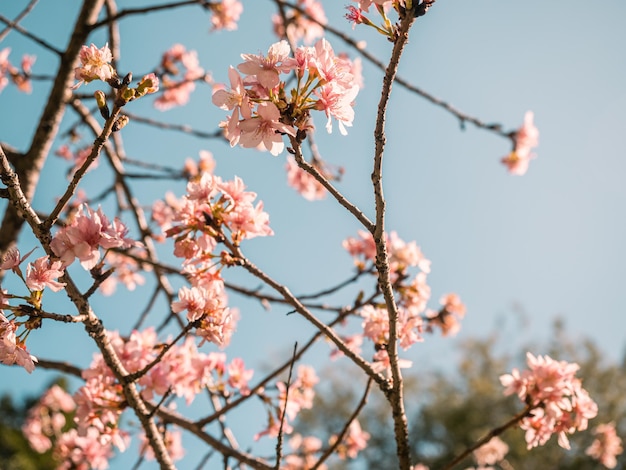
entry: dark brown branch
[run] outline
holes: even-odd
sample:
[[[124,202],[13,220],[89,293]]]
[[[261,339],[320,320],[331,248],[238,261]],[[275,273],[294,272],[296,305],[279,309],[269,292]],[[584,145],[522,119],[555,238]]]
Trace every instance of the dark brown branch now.
[[[58,56],[63,56],[63,52],[54,46],[50,44],[46,41],[31,33],[19,25],[16,21],[12,21],[0,14],[0,22],[1,22],[7,25],[7,27],[4,31],[12,29],[16,31],[40,45],[46,49],[52,52]]]
[[[145,14],[163,10],[176,8],[191,5],[199,5],[207,9],[213,3],[205,0],[184,0],[182,1],[159,5],[155,5],[147,7],[123,10],[116,14],[108,17],[92,26],[92,29],[96,29],[102,26],[118,20],[127,16],[139,14]]]
[[[5,29],[0,32],[0,42],[4,39],[15,26],[33,9],[36,4],[37,4],[38,0],[31,0],[27,6],[15,17],[13,21],[12,20]]]

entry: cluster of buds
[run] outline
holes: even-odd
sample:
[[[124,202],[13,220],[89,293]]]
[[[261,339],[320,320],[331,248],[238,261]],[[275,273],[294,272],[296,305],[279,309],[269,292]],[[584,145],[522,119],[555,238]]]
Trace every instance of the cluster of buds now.
[[[346,7],[348,11],[346,18],[353,24],[353,28],[358,24],[362,24],[371,27],[391,40],[395,39],[397,35],[397,26],[392,23],[386,13],[391,9],[395,10],[400,18],[406,17],[407,13],[415,17],[423,16],[434,3],[436,0],[352,0],[358,4],[358,7],[352,6]],[[376,12],[383,20],[382,24],[378,25],[367,16],[372,5],[375,5]]]
[[[86,83],[96,80],[104,81],[116,90],[114,102],[114,106],[119,108],[131,101],[156,92],[159,88],[159,80],[155,73],[147,74],[141,79],[135,88],[130,87],[132,80],[132,74],[128,73],[121,80],[116,70],[111,64],[112,54],[107,44],[99,49],[92,43],[90,46],[82,46],[79,56],[80,66],[75,68],[75,78],[80,81],[73,87],[75,89]],[[99,111],[104,119],[109,119],[111,115],[104,92],[97,90],[94,94]],[[121,130],[129,121],[128,116],[121,115],[113,124],[113,132]]]
[[[340,132],[345,135],[347,126],[351,126],[354,118],[353,102],[359,89],[350,61],[335,54],[331,46],[324,38],[311,47],[300,46],[291,57],[290,48],[286,40],[273,44],[266,55],[241,54],[244,62],[229,70],[230,90],[223,88],[216,90],[213,95],[213,104],[232,113],[221,125],[231,146],[240,145],[246,148],[264,148],[274,155],[280,154],[284,149],[283,135],[302,138],[311,127],[310,114],[312,110],[323,111],[327,118],[326,130],[330,133],[332,129],[332,117],[337,120]],[[295,85],[290,89],[280,75],[293,73],[295,77]],[[247,75],[243,79],[238,72]]]

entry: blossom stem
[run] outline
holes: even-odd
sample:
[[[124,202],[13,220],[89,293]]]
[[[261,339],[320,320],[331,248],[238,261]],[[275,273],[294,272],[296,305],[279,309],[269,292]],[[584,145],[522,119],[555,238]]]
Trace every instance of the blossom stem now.
[[[443,470],[448,470],[452,468],[474,451],[489,442],[492,438],[501,434],[507,429],[515,425],[530,414],[532,410],[538,407],[538,405],[529,405],[527,407],[508,421],[502,425],[493,429],[471,446],[466,449],[441,469]]]

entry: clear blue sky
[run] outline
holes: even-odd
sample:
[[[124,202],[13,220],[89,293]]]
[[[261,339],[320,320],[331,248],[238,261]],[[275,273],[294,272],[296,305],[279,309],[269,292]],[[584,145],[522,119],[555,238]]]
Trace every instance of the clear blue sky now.
[[[626,134],[626,55],[622,52],[626,39],[626,3],[620,0],[599,2],[530,0],[523,2],[439,0],[427,15],[416,22],[399,72],[402,77],[483,121],[502,123],[507,130],[519,127],[527,110],[533,110],[541,136],[536,158],[523,178],[509,175],[498,160],[509,151],[509,141],[469,125],[462,132],[455,117],[398,87],[394,87],[388,122],[384,176],[389,208],[387,226],[406,240],[416,240],[433,264],[429,278],[434,300],[446,292],[457,291],[469,310],[457,339],[429,338],[406,356],[431,368],[447,368],[455,356],[454,345],[465,338],[501,329],[507,344],[518,344],[532,338],[547,339],[555,316],[563,317],[570,335],[592,337],[613,360],[624,353],[626,201],[626,162],[623,139]],[[283,168],[285,156],[231,148],[219,141],[197,139],[136,124],[124,132],[127,155],[176,167],[203,148],[214,152],[218,173],[227,177],[237,174],[264,200],[276,237],[252,241],[244,250],[260,266],[297,293],[314,291],[351,275],[351,261],[341,248],[341,240],[356,233],[358,226],[333,200],[311,203],[301,200],[286,184]],[[243,0],[245,10],[237,32],[210,33],[209,16],[194,8],[130,18],[121,22],[122,44],[121,69],[139,75],[157,65],[162,52],[176,42],[198,51],[201,64],[218,81],[227,82],[227,66],[240,63],[239,53],[265,52],[274,40],[268,20],[274,4],[269,0]],[[371,182],[373,127],[382,74],[365,63],[365,87],[356,99],[356,118],[348,136],[325,136],[321,119],[317,139],[324,158],[347,169],[341,190],[370,216],[374,213]],[[243,318],[228,355],[240,355],[253,364],[278,362],[304,330],[304,324],[278,308],[269,313],[233,295],[233,304],[241,306]],[[47,83],[37,82],[31,95],[20,94],[10,85],[0,95],[0,139],[24,150],[30,138],[48,90]],[[52,326],[48,331],[34,332],[28,344],[35,355],[87,364],[93,351],[80,327]],[[130,111],[165,121],[189,124],[198,129],[212,132],[224,115],[210,103],[210,87],[199,87],[190,105],[160,114],[148,104],[136,103]],[[62,7],[56,2],[42,2],[22,25],[60,48],[66,44],[77,1],[65,0]],[[107,328],[124,328],[143,298],[140,293],[95,302]],[[325,1],[329,23],[368,42],[368,50],[385,62],[391,43],[358,27],[354,32],[343,18],[345,2]],[[13,48],[10,58],[16,64],[23,53],[37,54],[34,74],[54,74],[56,59],[31,41],[13,32],[0,45]],[[63,163],[51,156],[36,196],[35,207],[45,211],[64,186]],[[0,391],[36,390],[51,375],[6,368],[0,369]],[[164,183],[140,186],[145,205],[170,189],[181,195],[184,186]],[[11,18],[28,2],[18,0],[0,4],[0,13]],[[337,52],[348,50],[339,39],[328,37]],[[142,1],[119,1],[120,7],[159,3]],[[99,184],[99,174],[93,171],[85,185]],[[100,46],[106,40],[99,34],[90,39]],[[33,244],[24,237],[22,249],[27,252]],[[63,128],[76,120],[70,115]],[[80,91],[95,91],[94,84]]]

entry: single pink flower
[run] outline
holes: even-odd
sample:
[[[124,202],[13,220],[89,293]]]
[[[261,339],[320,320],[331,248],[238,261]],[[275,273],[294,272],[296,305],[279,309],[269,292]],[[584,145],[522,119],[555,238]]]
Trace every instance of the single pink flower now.
[[[287,158],[286,170],[287,168],[287,181],[289,186],[293,188],[305,198],[310,201],[323,199],[328,195],[326,188],[310,174],[299,167],[292,156]]]
[[[239,123],[239,128],[241,132],[239,142],[243,148],[253,148],[262,146],[273,155],[276,156],[284,150],[284,144],[282,134],[287,134],[295,137],[296,133],[293,127],[280,122],[280,112],[274,103],[265,103],[259,105],[257,109],[257,116],[250,119],[245,119]]]
[[[236,67],[243,73],[247,75],[254,75],[260,84],[267,89],[272,89],[279,84],[279,73],[287,70],[281,64],[288,59],[290,54],[290,48],[288,42],[284,40],[270,46],[267,56],[248,54],[242,54],[241,56],[245,61]]]
[[[116,72],[110,63],[112,60],[112,55],[107,43],[103,47],[99,49],[93,44],[89,46],[83,45],[79,53],[79,58],[81,65],[75,68],[75,78],[80,81],[73,88],[77,88],[83,83],[88,83],[97,79],[104,81],[108,80],[115,76]]]
[[[27,268],[26,283],[27,287],[33,291],[41,291],[46,287],[50,288],[52,291],[57,292],[64,288],[66,284],[57,281],[56,279],[64,274],[63,263],[59,260],[49,262],[49,255],[38,259],[33,262],[28,264]]]
[[[524,120],[523,124],[514,135],[514,147],[510,154],[502,158],[501,161],[507,168],[511,174],[520,175],[524,175],[527,171],[530,160],[536,158],[536,155],[530,151],[539,144],[539,132],[533,122],[534,115],[532,111],[527,111]]]
[[[239,0],[221,0],[223,1],[210,4],[210,8],[213,14],[211,18],[212,30],[220,30],[222,29],[231,31],[237,29],[237,23],[243,10],[243,6]]]
[[[622,439],[617,434],[614,422],[605,424],[601,424],[595,427],[593,431],[595,439],[590,446],[586,449],[585,453],[598,461],[607,468],[611,469],[617,467],[617,457],[623,453]]]

